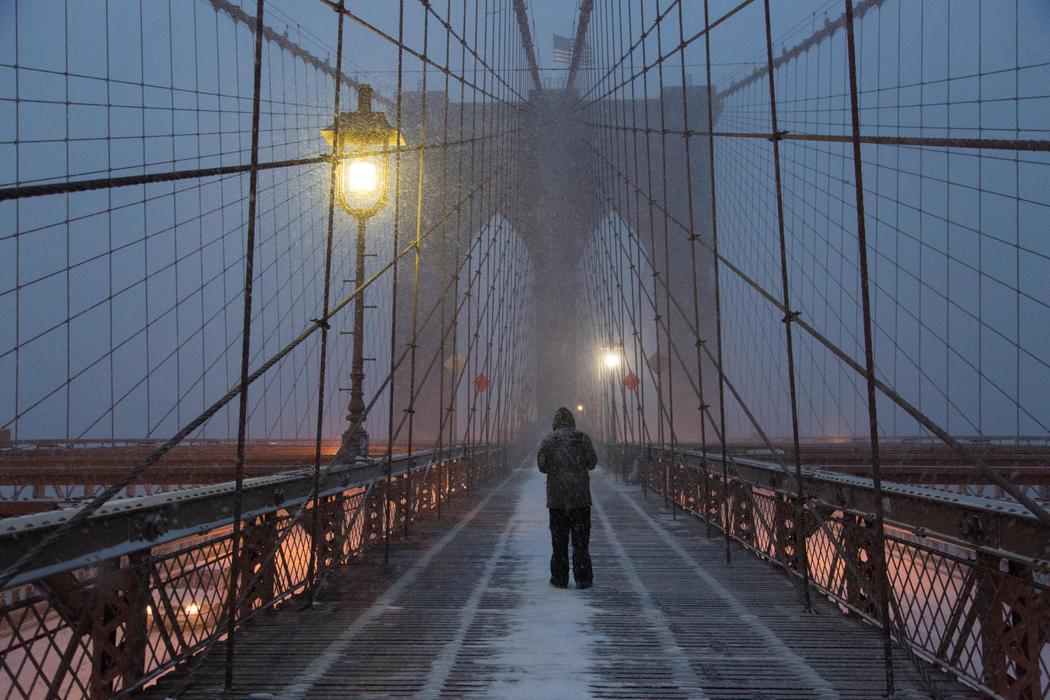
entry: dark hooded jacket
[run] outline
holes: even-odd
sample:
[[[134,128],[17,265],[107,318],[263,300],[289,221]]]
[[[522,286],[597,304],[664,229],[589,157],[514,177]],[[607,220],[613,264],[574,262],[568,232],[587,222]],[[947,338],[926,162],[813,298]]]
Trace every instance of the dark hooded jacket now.
[[[568,509],[589,507],[591,503],[589,472],[597,465],[597,458],[592,442],[588,435],[575,429],[575,419],[567,408],[559,408],[553,417],[553,430],[542,441],[537,457],[538,469],[547,476],[547,508]]]

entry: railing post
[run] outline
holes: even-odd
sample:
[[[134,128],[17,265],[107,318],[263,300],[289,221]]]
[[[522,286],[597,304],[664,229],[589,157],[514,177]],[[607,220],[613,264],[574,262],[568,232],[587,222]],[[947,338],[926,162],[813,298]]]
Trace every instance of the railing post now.
[[[679,463],[675,456],[673,449],[668,462],[668,466],[670,477],[669,488],[672,507],[672,519],[677,519],[677,512],[679,504]]]
[[[974,605],[979,612],[982,679],[987,686],[1005,698],[1021,700],[1038,700],[1043,697],[1043,673],[1041,665],[1042,650],[1050,639],[1050,595],[1031,584],[1033,574],[1030,568],[1014,562],[1008,562],[1006,573],[1001,570],[1001,558],[984,552],[977,552],[977,566],[983,571],[979,576],[975,594]]]
[[[342,544],[344,540],[344,527],[345,523],[344,510],[345,501],[341,493],[327,497],[314,500],[316,510],[310,534],[313,539],[314,550],[318,571],[327,568],[339,560],[342,554]]]
[[[122,687],[127,687],[134,684],[145,675],[147,650],[149,634],[147,608],[151,602],[151,598],[146,560],[149,555],[149,549],[129,556],[127,567],[122,578],[125,598],[126,599],[123,649],[124,665],[122,676]]]
[[[362,506],[365,518],[362,528],[362,536],[361,549],[366,550],[383,537],[384,516],[385,487],[375,485],[369,491],[366,502]]]
[[[436,497],[437,519],[440,523],[443,513],[443,503],[446,496],[446,489],[451,461],[449,458],[445,458],[435,465],[437,469],[437,482]]]
[[[140,555],[129,557],[129,566],[121,570],[119,559],[108,559],[98,566],[99,583],[87,593],[86,624],[91,647],[91,670],[88,686],[89,697],[93,700],[113,697],[118,678],[123,688],[131,685],[144,675],[147,632],[146,604],[149,590],[146,583]],[[118,643],[118,630],[122,632],[121,639]],[[68,595],[79,595],[71,590]]]
[[[844,556],[849,559],[845,562],[844,576],[845,600],[864,615],[880,620],[879,607],[876,602],[874,560],[874,537],[872,525],[862,517],[848,514],[843,514],[841,534]]]
[[[239,569],[235,573],[240,591],[237,612],[238,619],[242,619],[258,605],[264,605],[274,598],[276,580],[274,566],[271,562],[270,552],[277,538],[277,520],[275,514],[270,513],[258,517],[244,525],[240,539],[240,551],[237,560]],[[273,559],[278,558],[275,552]]]
[[[663,466],[661,473],[662,477],[662,484],[661,489],[665,508],[669,507],[670,503],[669,486],[669,469],[665,454],[662,450],[658,460]]]
[[[407,538],[414,513],[414,503],[416,482],[415,477],[415,460],[413,459],[410,464],[406,473],[403,478],[404,482],[402,492],[405,503],[404,504],[405,513],[404,522],[403,537]]]
[[[116,632],[119,625],[113,610],[112,600],[116,594],[117,564],[112,560],[106,560],[98,565],[98,574],[101,580],[92,597],[87,620],[91,650],[91,671],[88,687],[89,697],[93,700],[101,700],[111,696],[113,689],[113,668],[116,664],[115,654],[116,648]]]
[[[432,460],[428,468],[424,486],[424,490],[420,497],[423,502],[419,509],[425,509],[428,513],[434,510],[439,502],[440,495],[441,473],[441,463]]]
[[[750,491],[750,486],[731,480],[730,489],[730,497],[732,501],[733,516],[732,521],[732,532],[736,538],[749,544],[754,544],[755,535],[753,506]]]
[[[681,466],[684,484],[681,490],[683,497],[683,509],[690,510],[695,513],[699,513],[699,481],[697,473],[687,465],[683,459]]]
[[[821,528],[823,514],[809,510],[800,502],[795,494],[786,493],[774,498],[774,528],[775,540],[773,549],[775,558],[802,576],[804,563],[799,547],[806,547],[808,538]]]
[[[649,500],[649,469],[652,465],[653,457],[653,449],[651,444],[646,449],[645,457],[642,460],[642,472],[640,472],[640,482],[642,482],[642,499]]]
[[[709,539],[712,535],[711,526],[712,508],[712,504],[710,484],[710,477],[707,458],[701,461],[702,474],[700,486],[702,490],[700,505],[701,511],[703,515],[705,526],[705,534]]]
[[[980,654],[982,669],[982,678],[985,684],[992,688],[1004,688],[1006,684],[1006,659],[1002,652],[1005,624],[1000,596],[999,558],[982,552],[977,553],[977,565],[984,573],[980,575],[976,587],[974,604],[978,611],[980,623]]]

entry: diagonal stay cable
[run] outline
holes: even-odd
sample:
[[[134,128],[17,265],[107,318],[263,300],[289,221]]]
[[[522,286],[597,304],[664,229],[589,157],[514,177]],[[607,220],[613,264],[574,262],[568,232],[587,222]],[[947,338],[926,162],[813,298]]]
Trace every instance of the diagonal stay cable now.
[[[249,163],[237,165],[190,169],[123,176],[17,186],[0,189],[0,201],[138,185],[247,173],[254,167]],[[506,135],[506,133],[493,133],[434,144],[422,144],[414,146],[401,146],[374,151],[375,155],[388,155],[421,151],[436,150],[469,145],[476,141],[492,140]],[[331,154],[322,155],[260,163],[255,167],[260,170],[278,169],[325,163],[331,161]],[[0,240],[12,237],[0,235]]]
[[[653,22],[645,29],[641,33],[638,38],[620,57],[580,98],[581,102],[585,99],[607,79],[611,76],[616,69],[625,62],[655,29],[656,25],[660,23],[674,8],[677,3],[673,3],[662,12],[658,12]],[[596,98],[588,102],[588,104],[600,101],[602,98]]]
[[[534,87],[538,91],[542,91],[542,83],[540,78],[533,39],[529,28],[528,13],[525,0],[514,0],[514,9],[521,36],[523,48]]]
[[[419,0],[428,15],[432,15],[447,33],[461,43],[474,58],[509,91],[517,98],[524,101],[525,97],[512,87],[500,73],[487,63],[474,47],[466,43],[466,39],[458,34],[447,19],[440,16],[433,7],[429,0]],[[423,61],[424,67],[430,63],[429,58]],[[424,34],[424,44],[428,37]],[[426,56],[425,48],[422,55]]]
[[[242,386],[238,383],[203,412],[158,447],[143,461],[130,470],[86,504],[74,515],[28,550],[0,574],[0,589],[6,588],[8,583],[31,563],[38,555],[84,522],[94,513],[150,468],[180,442],[202,426],[240,393]],[[304,330],[247,377],[248,385],[252,384],[353,301],[402,258],[414,250],[416,245],[414,240],[380,268],[360,286],[333,306],[327,317],[312,320]],[[424,238],[428,237],[464,202],[473,197],[475,193],[486,181],[481,181],[478,186],[460,199],[456,206],[450,207],[428,230]]]
[[[476,82],[472,82],[461,75],[453,74],[450,69],[441,65],[419,51],[410,47],[384,31],[333,0],[319,0],[322,4],[326,5],[374,34],[380,38],[394,45],[404,52],[444,73],[449,74],[464,86],[469,87],[474,91],[508,106],[517,106],[505,99],[501,98],[478,86]]]
[[[464,263],[484,238],[485,228],[474,239],[446,286],[440,298],[436,300],[425,320],[412,339],[392,365],[391,369],[377,388],[363,411],[362,418],[348,427],[352,431],[361,426],[393,380],[397,370],[409,355],[410,346],[416,343],[434,314],[448,294],[449,288],[462,269]],[[268,545],[263,562],[247,581],[237,599],[237,605],[246,600],[246,594],[276,563],[276,558],[281,546],[292,533],[295,525],[302,522],[311,501],[316,500],[316,496],[312,494],[300,502],[295,512],[285,521],[283,529]],[[204,658],[221,638],[216,635],[209,639],[197,653],[188,671],[183,678],[175,695],[185,688],[200,669]],[[388,456],[386,460],[388,467],[387,473],[378,472],[365,486],[366,496],[374,488],[377,481],[391,478],[389,467],[392,459]],[[316,470],[315,481],[328,474],[338,463],[338,456],[334,456],[323,466]],[[334,564],[314,573],[313,581],[304,581],[312,589],[321,583],[322,576],[331,573],[335,568]],[[355,510],[354,520],[366,502],[363,497]],[[491,240],[484,253],[485,258],[491,253],[493,242]],[[457,317],[463,305],[461,301],[453,317]],[[349,537],[351,528],[347,528],[342,543]],[[274,603],[288,595],[290,591],[272,602]],[[436,356],[440,349],[436,349],[432,356]],[[219,623],[227,622],[225,617]]]
[[[273,29],[263,23],[262,27],[263,39],[275,44],[280,48],[311,66],[327,74],[336,80],[356,89],[360,83],[331,65],[327,59],[323,61],[319,58],[290,39],[287,33],[279,34]],[[208,0],[216,12],[221,12],[227,15],[237,23],[243,23],[253,34],[256,29],[257,20],[238,6],[227,0]],[[393,103],[391,99],[381,95],[374,95],[373,100],[389,105]]]
[[[754,2],[756,0],[743,0],[709,25],[671,49],[665,54],[656,56],[652,63],[647,63],[637,72],[631,74],[628,78],[621,81],[600,95],[584,103],[586,95],[582,97],[576,109],[581,109],[600,101],[614,94],[627,85],[632,84],[639,78],[645,75],[653,68],[672,58],[677,53],[684,50],[695,41],[707,35],[715,28]],[[629,53],[633,54],[633,48]]]
[[[707,356],[736,400],[774,459],[784,472],[789,482],[796,482],[795,476],[782,459],[778,450],[775,450],[767,434],[748,405],[724,371],[721,365],[706,346],[706,342],[700,339],[695,327],[685,319],[692,334],[698,338],[697,345]],[[699,387],[689,371],[690,366],[686,361],[672,337],[669,341],[669,347],[679,364],[695,395],[702,401],[702,395]],[[702,403],[702,408],[720,441],[724,440],[723,432],[718,428],[709,406]],[[651,307],[655,308],[656,300],[643,285],[639,285]],[[680,314],[684,315],[684,311],[672,293],[671,300]],[[652,266],[652,261],[643,249],[643,259]],[[633,326],[637,330],[632,313],[628,312]],[[727,462],[736,466],[730,455]],[[622,289],[620,291],[621,299],[626,303]],[[628,229],[628,237],[636,235]],[[618,241],[619,245],[623,251],[623,241]],[[661,323],[663,319],[657,319],[657,324]],[[643,342],[639,339],[639,345]],[[706,445],[704,451],[706,456]]]
[[[980,472],[1027,509],[1044,524],[1050,527],[1050,512],[1000,473],[987,465],[981,456],[955,438],[884,382],[876,377],[874,381],[876,388],[921,425],[958,453]],[[865,374],[864,367],[814,327],[799,317],[792,321],[863,378]],[[756,291],[779,311],[786,314],[791,312],[784,308],[777,298],[730,261],[719,253],[717,260]],[[614,164],[608,163],[623,180],[642,197],[650,199],[646,193]],[[687,234],[692,235],[687,226],[670,213],[669,218]],[[675,299],[675,305],[684,320],[689,321],[684,311]],[[702,246],[713,251],[708,243],[698,239]],[[659,208],[659,204],[652,200],[655,206]]]
[[[940,148],[959,148],[983,150],[1003,150],[1033,152],[1050,152],[1050,139],[1015,139],[963,137],[903,136],[862,134],[858,137],[860,144]],[[790,141],[853,144],[854,136],[847,134],[824,134],[795,132],[780,130],[776,133],[756,131],[711,131],[703,130],[622,126],[599,122],[582,122],[590,126],[607,130],[624,131],[636,134],[657,135],[673,135],[687,137],[709,137],[754,139],[770,141],[776,136],[777,141]]]

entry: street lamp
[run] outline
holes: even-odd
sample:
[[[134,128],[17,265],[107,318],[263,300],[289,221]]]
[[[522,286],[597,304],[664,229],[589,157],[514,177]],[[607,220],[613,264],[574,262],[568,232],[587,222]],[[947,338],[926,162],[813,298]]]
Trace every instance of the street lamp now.
[[[607,343],[601,347],[601,355],[602,363],[607,371],[609,382],[607,390],[608,394],[609,414],[607,429],[607,441],[611,442],[615,440],[616,430],[615,424],[616,416],[615,385],[616,386],[615,372],[620,366],[623,353],[623,344],[610,337]]]
[[[406,145],[400,132],[391,126],[384,113],[372,111],[373,89],[368,85],[359,85],[358,90],[358,105],[356,111],[337,114],[333,124],[321,132],[328,144],[333,146],[337,159],[335,190],[336,202],[357,220],[355,272],[355,289],[359,291],[354,303],[353,350],[350,397],[346,419],[350,425],[342,434],[342,442],[337,460],[351,463],[359,458],[367,458],[369,437],[363,426],[365,407],[363,398],[364,362],[363,358],[365,254],[365,226],[367,220],[381,210],[387,201],[389,178],[389,162],[392,149]]]
[[[623,350],[623,345],[610,337],[609,341],[601,346],[601,356],[602,362],[607,369],[613,370],[620,366]]]

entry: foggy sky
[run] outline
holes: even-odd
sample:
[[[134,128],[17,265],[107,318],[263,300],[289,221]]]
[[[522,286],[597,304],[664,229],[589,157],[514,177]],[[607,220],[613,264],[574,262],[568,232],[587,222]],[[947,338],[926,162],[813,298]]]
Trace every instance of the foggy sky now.
[[[0,349],[0,421],[21,437],[170,435],[236,381],[247,175],[199,183],[191,181],[0,203]],[[1050,243],[1045,153],[864,147],[879,376],[949,431],[961,434],[1045,434],[1050,423]],[[204,1],[179,2],[80,1],[0,2],[0,180],[1,186],[244,163],[249,158],[252,34]],[[870,133],[1047,139],[1050,10],[1035,0],[1009,4],[934,0],[913,4],[890,0],[858,25],[862,121]],[[851,162],[848,148],[789,143],[783,149],[792,293],[809,320],[854,357],[860,357]],[[324,248],[326,168],[318,166],[260,176],[259,296],[253,362],[257,366],[317,315]],[[779,290],[768,141],[725,139],[716,148],[723,253],[766,288]],[[787,431],[781,323],[772,309],[737,278],[724,273],[726,368],[773,435]],[[320,130],[331,120],[331,79],[267,46],[262,160],[310,157],[324,151]],[[842,32],[777,75],[782,130],[841,134],[847,127]],[[863,387],[855,374],[803,336],[797,348],[806,434],[844,435],[865,430]],[[252,390],[254,436],[303,436],[312,425],[318,348],[313,340]],[[712,78],[719,90],[765,61],[760,3],[755,3],[714,32]],[[322,59],[335,60],[336,30],[332,11],[318,2],[267,2],[267,24]],[[343,70],[389,97],[396,95],[397,47],[348,20]],[[773,2],[774,50],[790,46],[841,13],[841,2]],[[553,68],[551,34],[573,35],[575,2],[530,1],[539,62],[549,80],[565,74]],[[725,101],[717,129],[768,130],[765,83]],[[337,435],[344,414],[348,339],[333,335],[325,430]],[[389,357],[390,316],[379,311],[367,317],[368,393],[376,391]],[[352,223],[339,212],[334,275],[337,297],[349,292]],[[391,210],[370,221],[370,272],[393,254]],[[389,35],[398,35],[397,3],[357,2],[348,7]],[[422,51],[424,12],[418,2],[405,2],[405,44]],[[654,72],[611,96],[614,101],[658,96],[658,75]],[[645,43],[647,61],[678,43],[677,18]],[[706,82],[702,40],[685,50],[687,83]],[[881,398],[884,432],[908,435],[918,428]],[[614,45],[579,77],[583,94],[620,50]],[[402,80],[405,93],[421,87],[422,64],[406,54]],[[686,36],[703,28],[702,3],[684,3]],[[443,62],[444,28],[429,20],[428,50]],[[228,436],[233,415],[223,410],[202,434]],[[369,290],[369,303],[386,309],[392,293],[385,280]],[[452,79],[448,96],[455,104],[483,99]],[[677,57],[665,66],[664,87],[681,85]],[[514,224],[487,212],[473,230]],[[530,89],[525,71],[505,77],[522,94]],[[427,68],[428,90],[444,90],[441,72]],[[731,408],[736,432],[751,434],[739,408]],[[450,2],[454,27],[461,31],[463,3]],[[651,318],[641,331],[646,346],[656,345]],[[452,73],[463,74],[460,52],[450,51]],[[737,3],[711,2],[712,17]],[[498,83],[479,69],[478,79],[494,90]],[[641,20],[635,3],[630,17],[636,34]],[[594,231],[570,231],[592,245]],[[465,30],[474,43],[472,9]],[[646,2],[646,25],[657,7]]]

